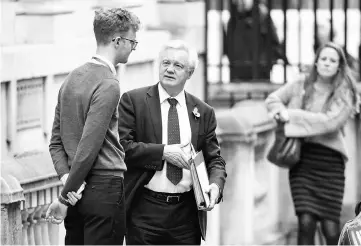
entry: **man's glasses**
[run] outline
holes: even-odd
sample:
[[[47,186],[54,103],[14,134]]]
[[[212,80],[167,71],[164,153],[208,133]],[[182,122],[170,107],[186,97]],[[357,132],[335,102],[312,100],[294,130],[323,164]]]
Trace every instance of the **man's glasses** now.
[[[112,39],[113,42],[119,38],[130,41],[132,49],[133,50],[135,50],[138,43],[138,41],[131,39],[126,38],[121,36],[117,37],[116,37]]]

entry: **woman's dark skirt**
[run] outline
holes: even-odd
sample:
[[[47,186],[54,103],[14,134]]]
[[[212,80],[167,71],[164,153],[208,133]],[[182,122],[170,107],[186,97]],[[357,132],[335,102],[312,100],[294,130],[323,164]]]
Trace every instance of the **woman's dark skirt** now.
[[[301,156],[301,160],[294,168],[290,170],[289,177],[291,191],[296,213],[298,215],[305,213],[309,213],[315,215],[321,220],[331,220],[339,223],[340,213],[341,213],[345,182],[345,177],[344,173],[345,169],[344,161],[342,155],[336,151],[319,144],[309,143],[304,143],[302,147]]]

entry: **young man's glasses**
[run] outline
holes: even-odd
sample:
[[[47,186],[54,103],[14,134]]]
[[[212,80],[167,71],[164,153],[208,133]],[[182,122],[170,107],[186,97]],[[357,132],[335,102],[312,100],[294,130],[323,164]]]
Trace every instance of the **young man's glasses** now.
[[[130,41],[132,50],[135,50],[138,43],[138,41],[132,39],[124,38],[126,37],[118,36],[120,37],[116,37],[112,39],[113,42],[119,38]]]

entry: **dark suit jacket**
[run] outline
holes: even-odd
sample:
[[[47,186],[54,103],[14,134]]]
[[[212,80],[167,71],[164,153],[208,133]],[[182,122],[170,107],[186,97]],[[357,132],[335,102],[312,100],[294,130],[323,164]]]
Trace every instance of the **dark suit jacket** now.
[[[132,203],[137,197],[137,191],[151,180],[156,171],[162,170],[163,166],[162,155],[163,157],[164,144],[162,144],[162,123],[158,84],[151,86],[132,90],[123,94],[120,101],[119,108],[119,129],[120,141],[125,151],[125,162],[127,166],[127,170],[124,181],[125,185],[126,207],[127,214],[129,216]],[[197,152],[202,149],[209,176],[210,183],[216,183],[220,188],[222,193],[226,178],[225,163],[224,159],[220,155],[220,148],[215,133],[216,125],[216,120],[214,110],[210,106],[194,96],[186,92],[186,101],[192,133],[192,143]],[[205,240],[206,234],[206,212],[199,211],[199,219],[202,235]],[[192,112],[196,106],[201,116],[196,119]]]
[[[357,203],[355,207],[355,215],[357,216],[361,211],[361,201]]]
[[[231,80],[245,80],[255,78],[253,74],[253,66],[256,48],[258,51],[258,56],[256,59],[255,64],[258,68],[257,78],[262,79],[270,79],[270,72],[277,59],[283,59],[286,64],[289,64],[282,48],[282,44],[279,40],[276,28],[272,19],[268,19],[268,14],[259,8],[259,23],[254,19],[252,11],[248,11],[241,13],[237,12],[231,15],[231,17],[227,25],[227,30],[223,44],[224,52],[228,57],[230,64],[230,70]],[[256,34],[257,36],[255,40],[255,29],[257,25],[259,25],[259,29]]]

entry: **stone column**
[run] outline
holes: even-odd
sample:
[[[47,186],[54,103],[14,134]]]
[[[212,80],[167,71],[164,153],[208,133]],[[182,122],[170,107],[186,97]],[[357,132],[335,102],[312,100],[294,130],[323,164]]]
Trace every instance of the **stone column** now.
[[[216,111],[218,125],[217,134],[220,138],[221,142],[221,153],[226,162],[227,178],[224,190],[224,197],[223,201],[220,205],[220,228],[219,226],[220,234],[219,244],[224,244],[231,245],[252,244],[254,240],[253,226],[254,218],[254,203],[255,189],[253,184],[255,176],[255,150],[256,136],[252,124],[249,119],[237,120],[238,113],[232,109],[228,110]],[[208,243],[213,245],[213,242]]]
[[[0,188],[1,194],[1,245],[18,245],[22,244],[22,228],[20,208],[20,204],[24,199],[23,190],[20,185],[17,179],[12,176],[7,174],[3,172],[1,178]],[[5,161],[1,161],[1,165],[3,165]]]
[[[49,206],[50,205],[44,205],[42,211],[41,218],[39,220],[40,225],[41,229],[42,240],[44,245],[50,245],[49,232],[48,227],[48,223],[45,219],[46,212]]]

